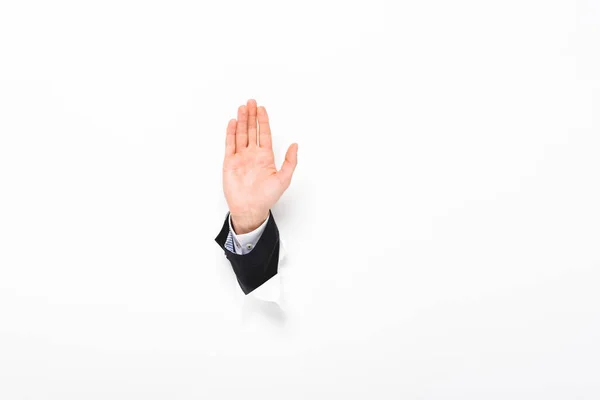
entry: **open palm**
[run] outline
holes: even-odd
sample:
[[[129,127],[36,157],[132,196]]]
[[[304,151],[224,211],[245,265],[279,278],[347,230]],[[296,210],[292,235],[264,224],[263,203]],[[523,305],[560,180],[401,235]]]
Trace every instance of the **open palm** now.
[[[238,118],[230,120],[227,128],[225,157],[223,167],[223,188],[230,212],[234,229],[239,234],[247,233],[255,229],[263,223],[269,215],[269,211],[289,186],[297,163],[297,153],[298,145],[295,143],[290,146],[286,154],[284,163],[279,171],[276,169],[272,147],[272,140],[268,115],[264,107],[257,107],[255,99],[249,99],[247,104],[238,107]]]

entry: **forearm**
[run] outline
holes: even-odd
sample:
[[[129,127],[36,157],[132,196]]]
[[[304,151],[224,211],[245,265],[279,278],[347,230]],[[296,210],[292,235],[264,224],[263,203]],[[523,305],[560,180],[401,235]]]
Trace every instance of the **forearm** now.
[[[243,214],[236,214],[232,213],[230,214],[231,218],[232,228],[236,234],[245,234],[251,232],[255,230],[264,223],[269,216],[269,210],[267,209],[266,211],[250,212]]]
[[[221,231],[215,240],[225,251],[244,293],[248,294],[277,274],[280,248],[279,235],[271,210],[290,185],[297,162],[298,145],[294,143],[288,149],[281,167],[278,171],[275,164],[269,119],[265,107],[257,107],[255,99],[249,99],[246,105],[239,106],[237,119],[230,119],[226,131],[225,156],[223,164],[223,191],[230,211]]]

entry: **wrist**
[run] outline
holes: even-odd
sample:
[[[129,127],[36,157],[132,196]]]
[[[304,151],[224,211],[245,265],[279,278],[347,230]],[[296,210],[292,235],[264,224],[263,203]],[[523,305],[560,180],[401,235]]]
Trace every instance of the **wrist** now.
[[[269,210],[265,213],[260,213],[252,215],[245,215],[235,214],[231,213],[231,221],[233,230],[237,234],[245,234],[251,232],[255,230],[261,225],[265,222],[269,215]]]

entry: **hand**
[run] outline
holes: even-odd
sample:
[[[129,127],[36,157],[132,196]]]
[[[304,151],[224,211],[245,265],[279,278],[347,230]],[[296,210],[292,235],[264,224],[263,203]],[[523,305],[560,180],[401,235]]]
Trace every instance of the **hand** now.
[[[230,212],[234,231],[238,234],[248,233],[259,227],[269,217],[269,211],[290,185],[293,173],[297,164],[297,155],[298,145],[294,142],[288,149],[281,169],[277,171],[274,161],[274,154],[272,148],[272,140],[268,116],[265,107],[257,107],[255,99],[249,99],[247,105],[243,105],[238,108],[238,118],[230,120],[227,127],[225,157],[223,167],[223,189]]]

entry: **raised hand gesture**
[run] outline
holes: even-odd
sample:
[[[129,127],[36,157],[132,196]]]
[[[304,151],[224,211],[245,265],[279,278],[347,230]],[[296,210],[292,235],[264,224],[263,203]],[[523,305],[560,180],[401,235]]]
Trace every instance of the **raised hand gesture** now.
[[[232,225],[236,234],[248,233],[261,225],[269,215],[269,211],[290,185],[293,173],[297,164],[297,155],[298,145],[294,142],[288,149],[280,171],[276,169],[272,147],[272,139],[268,116],[266,110],[263,106],[259,107],[254,99],[248,99],[247,104],[239,107],[237,118],[229,121],[226,132],[226,148],[223,166],[223,186],[224,192],[231,216]]]

